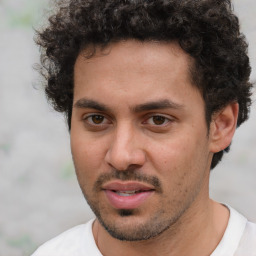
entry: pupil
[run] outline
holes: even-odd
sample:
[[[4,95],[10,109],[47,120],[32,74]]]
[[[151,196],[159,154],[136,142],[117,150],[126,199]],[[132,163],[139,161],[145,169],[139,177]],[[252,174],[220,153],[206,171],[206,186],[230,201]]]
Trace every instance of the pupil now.
[[[92,120],[95,124],[99,124],[102,123],[102,122],[104,118],[103,116],[98,115],[94,115],[93,117],[92,115]]]
[[[165,117],[159,116],[155,116],[154,115],[153,120],[156,125],[160,125],[164,123],[165,121]]]

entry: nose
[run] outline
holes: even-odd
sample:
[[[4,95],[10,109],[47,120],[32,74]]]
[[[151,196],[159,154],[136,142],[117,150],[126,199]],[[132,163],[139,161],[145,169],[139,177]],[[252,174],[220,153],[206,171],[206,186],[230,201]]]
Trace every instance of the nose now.
[[[129,169],[132,167],[138,168],[144,165],[146,158],[145,150],[143,148],[143,142],[138,138],[140,137],[139,132],[136,132],[135,129],[127,125],[123,125],[122,127],[118,127],[112,135],[110,145],[105,156],[106,162],[112,167],[117,170],[124,171]]]

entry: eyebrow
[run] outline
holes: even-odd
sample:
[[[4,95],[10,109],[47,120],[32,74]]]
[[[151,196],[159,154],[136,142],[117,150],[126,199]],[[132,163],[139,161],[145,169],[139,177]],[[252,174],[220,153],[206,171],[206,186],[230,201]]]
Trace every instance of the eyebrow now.
[[[96,101],[84,98],[80,99],[74,104],[75,109],[76,108],[90,108],[95,109],[99,111],[107,111],[110,109],[107,106],[101,103],[97,102]]]
[[[178,110],[184,108],[184,106],[180,104],[179,104],[167,99],[162,99],[164,100],[148,102],[134,107],[134,112],[140,112],[153,110],[162,109],[176,109]]]
[[[184,108],[184,106],[167,99],[161,99],[163,100],[149,102],[137,105],[138,106],[132,107],[132,111],[136,113],[147,111],[155,110],[160,109],[170,109],[168,108],[175,109],[180,109]],[[110,108],[106,106],[106,105],[90,99],[82,98],[83,99],[79,99],[74,105],[75,108],[88,108],[95,109],[99,111],[110,111]]]

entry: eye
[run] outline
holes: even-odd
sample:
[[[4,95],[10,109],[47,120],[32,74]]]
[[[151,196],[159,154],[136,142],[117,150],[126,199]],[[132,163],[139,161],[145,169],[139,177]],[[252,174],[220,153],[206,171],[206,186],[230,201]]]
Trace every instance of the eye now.
[[[148,125],[159,126],[163,126],[167,124],[171,121],[170,118],[164,117],[166,116],[158,115],[154,115],[147,119],[145,123],[150,124]]]
[[[98,114],[89,114],[91,115],[87,115],[83,117],[83,120],[87,122],[86,123],[92,126],[101,126],[106,125],[111,123],[104,115]]]
[[[104,119],[105,117],[101,115],[94,115],[90,116],[86,119],[89,121],[95,124],[100,124],[104,122]]]

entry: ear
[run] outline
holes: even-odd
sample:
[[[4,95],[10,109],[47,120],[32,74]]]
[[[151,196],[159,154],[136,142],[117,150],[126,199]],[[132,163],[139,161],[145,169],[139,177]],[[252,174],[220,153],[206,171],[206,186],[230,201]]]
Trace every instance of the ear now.
[[[229,146],[232,140],[235,130],[236,130],[239,107],[238,103],[231,103],[228,105],[220,111],[213,115],[212,120],[210,126],[210,134],[209,132],[210,140],[210,150],[212,153],[216,153],[224,149]]]

